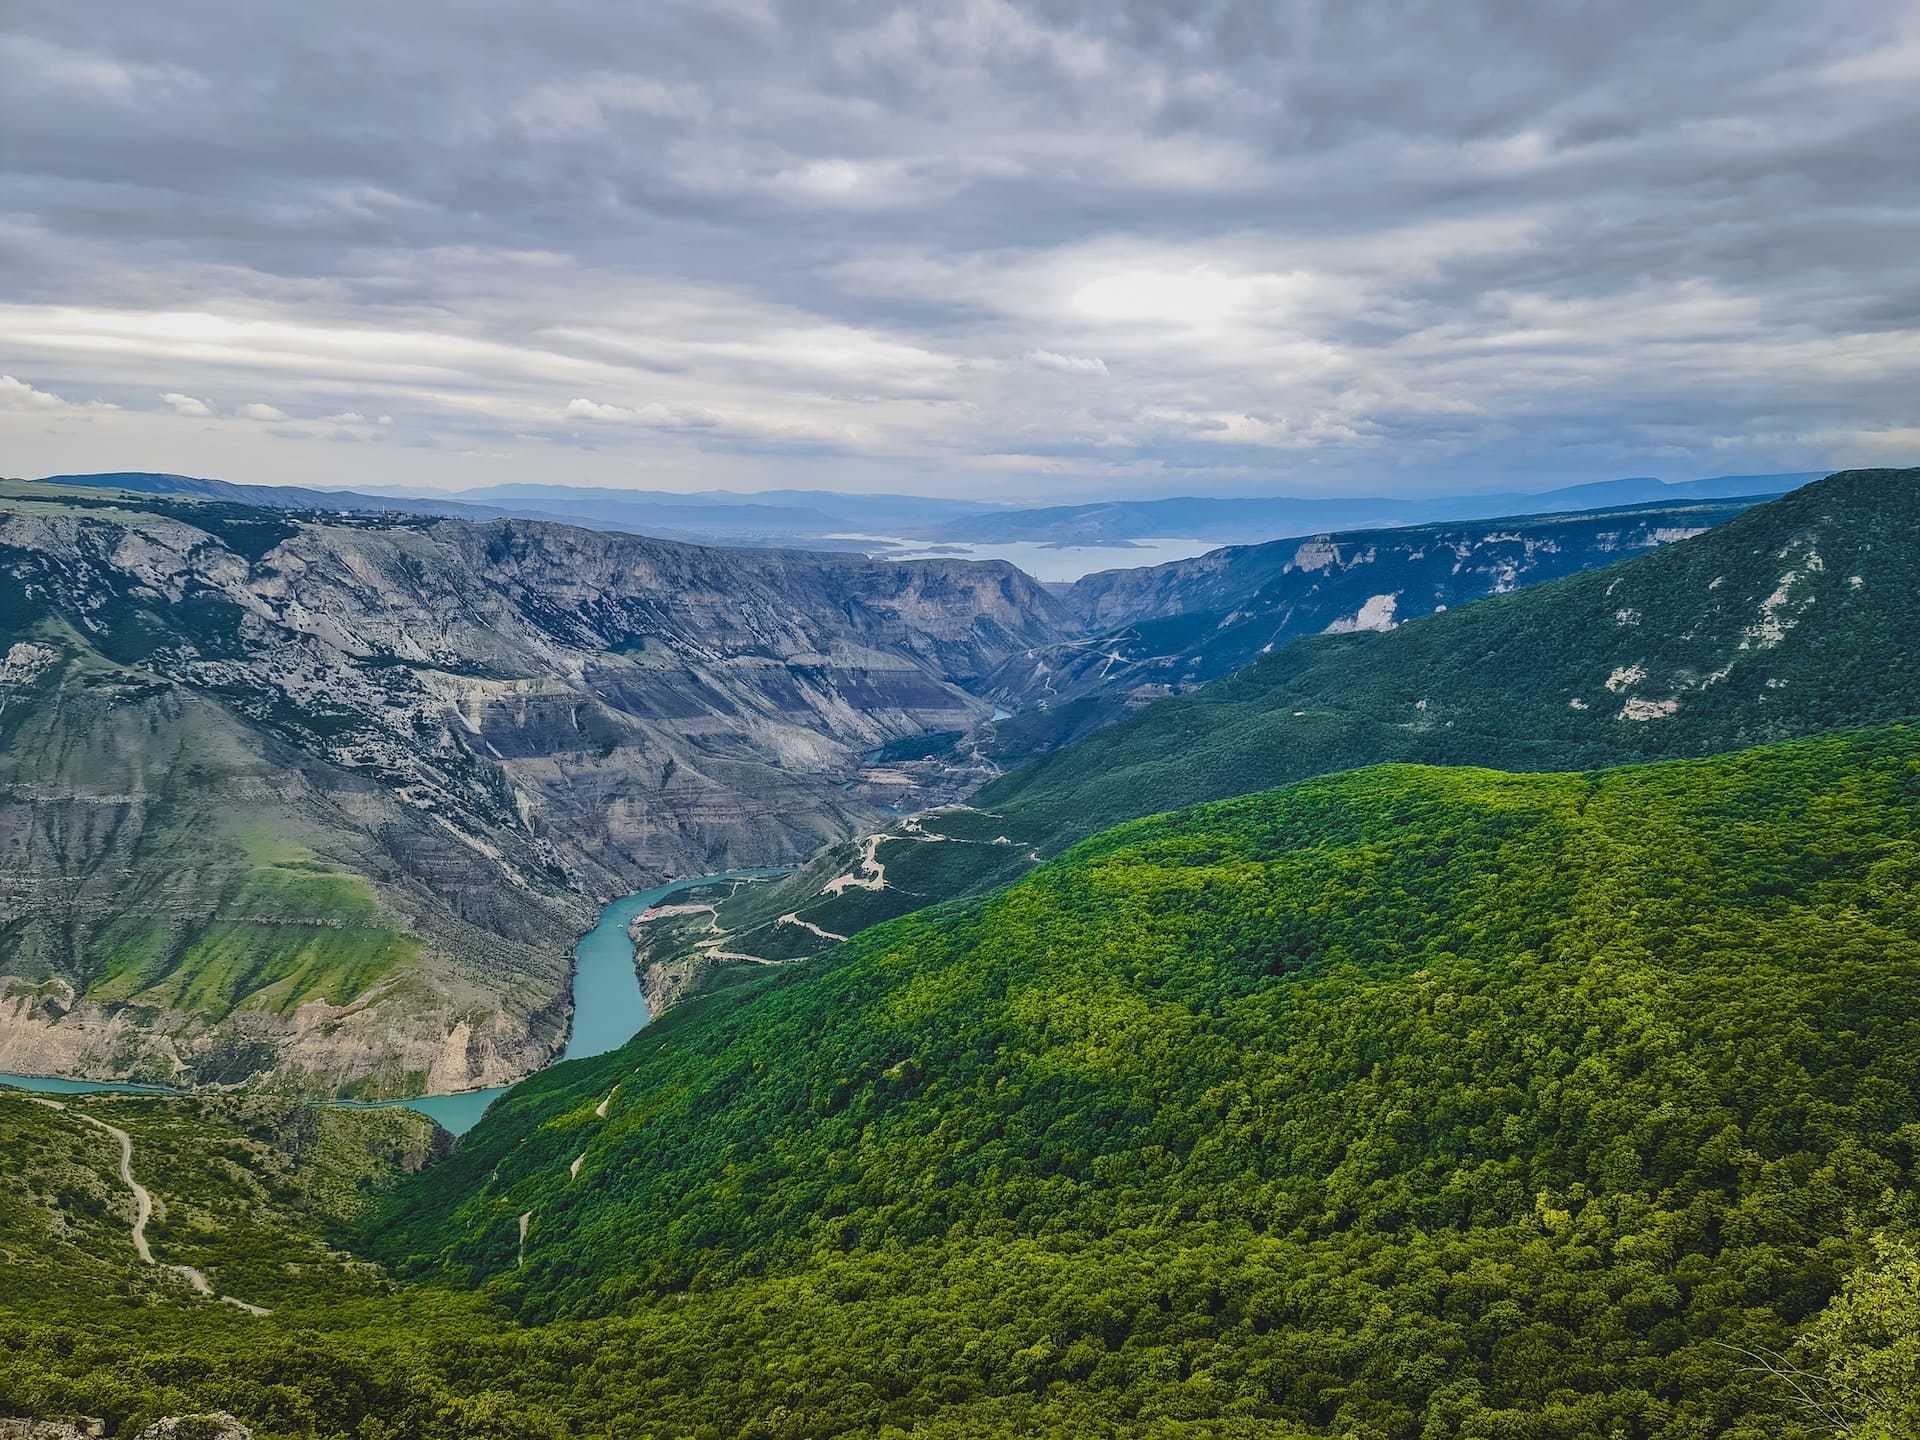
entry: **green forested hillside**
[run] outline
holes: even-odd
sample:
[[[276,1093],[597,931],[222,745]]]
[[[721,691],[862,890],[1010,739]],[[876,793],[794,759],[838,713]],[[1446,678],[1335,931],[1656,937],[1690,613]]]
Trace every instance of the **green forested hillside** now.
[[[1842,472],[1750,510],[1702,534],[1619,563],[1417,619],[1389,632],[1305,636],[1192,696],[1159,701],[1129,720],[1011,773],[974,796],[970,812],[940,811],[920,828],[961,842],[928,846],[897,825],[875,844],[888,869],[884,888],[828,888],[836,875],[863,876],[854,846],[831,847],[787,880],[744,892],[719,908],[731,949],[777,958],[824,948],[830,941],[778,918],[784,914],[841,937],[939,901],[996,888],[1075,841],[1127,819],[1383,761],[1485,765],[1507,770],[1564,770],[1702,755],[1920,713],[1920,470]]]
[[[682,1006],[619,1052],[549,1070],[505,1096],[452,1159],[411,1179],[362,1235],[407,1283],[397,1288],[279,1283],[273,1316],[255,1317],[89,1272],[86,1286],[27,1279],[0,1292],[0,1412],[144,1415],[223,1405],[275,1436],[1089,1436],[1715,1440],[1835,1434],[1746,1358],[1779,1352],[1847,1381],[1846,1411],[1894,1424],[1920,1391],[1899,1326],[1910,1276],[1920,1092],[1920,729],[1899,725],[1714,758],[1576,775],[1378,767],[1128,825],[1093,839],[994,898],[894,922],[746,992]],[[113,1240],[101,1207],[46,1184],[5,1223],[93,1204],[76,1224],[90,1255]],[[168,1168],[226,1165],[211,1142]]]
[[[999,813],[1023,836],[1060,843],[1122,819],[1382,760],[1491,765],[1504,769],[1566,769],[1710,753],[1920,712],[1920,469],[1841,472],[1749,511],[1705,534],[1628,561],[1409,623],[1387,634],[1322,635],[1303,639],[1193,697],[1161,702],[1132,721],[1010,775],[976,796],[976,806]]]
[[[391,1219],[381,1244],[412,1274],[483,1286],[528,1320],[625,1312],[645,1333],[665,1402],[732,1433],[772,1405],[776,1373],[805,1390],[816,1420],[782,1433],[867,1433],[931,1413],[1073,1417],[1077,1427],[1238,1417],[1369,1436],[1770,1435],[1777,1401],[1723,1345],[1784,1347],[1861,1257],[1865,1229],[1899,1220],[1920,1136],[1920,732],[1897,728],[1704,760],[1575,776],[1385,767],[1112,830],[989,901],[887,925],[727,1006],[687,1006],[613,1056],[553,1071],[517,1089]]]

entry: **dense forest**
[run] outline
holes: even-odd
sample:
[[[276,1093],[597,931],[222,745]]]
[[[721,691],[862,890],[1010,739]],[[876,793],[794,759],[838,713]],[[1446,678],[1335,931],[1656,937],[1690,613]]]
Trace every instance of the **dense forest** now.
[[[414,1274],[482,1285],[527,1319],[670,1311],[675,1335],[712,1305],[737,1326],[771,1305],[843,1366],[863,1353],[900,1369],[898,1402],[876,1393],[859,1419],[873,1426],[955,1402],[1069,1395],[1109,1422],[1240,1414],[1348,1434],[1723,1435],[1773,1406],[1730,1349],[1782,1350],[1864,1255],[1866,1231],[1900,1221],[1920,1110],[1920,932],[1909,901],[1920,872],[1920,732],[1899,728],[1706,760],[1573,776],[1388,768],[1346,775],[1112,830],[983,905],[901,921],[782,977],[748,1002],[673,1018],[614,1057],[527,1086],[387,1222],[389,1253]],[[872,1330],[866,1339],[813,1307],[840,1287]],[[522,1265],[515,1222],[532,1214]]]
[[[1554,776],[1390,766],[1322,779],[1108,831],[991,899],[894,922],[721,1003],[688,1004],[614,1054],[555,1068],[506,1097],[456,1155],[379,1197],[340,1159],[359,1204],[322,1203],[291,1181],[257,1202],[297,1235],[357,1236],[397,1280],[301,1250],[282,1277],[237,1265],[231,1284],[272,1285],[270,1317],[153,1290],[102,1259],[106,1231],[72,1229],[94,1268],[69,1285],[14,1259],[0,1297],[0,1409],[127,1418],[218,1404],[274,1435],[980,1435],[1691,1437],[1835,1433],[1774,1370],[1801,1369],[1847,1417],[1889,1426],[1912,1401],[1913,1170],[1920,1133],[1920,731],[1897,726],[1696,761]],[[0,1105],[11,1155],[32,1155],[46,1195],[0,1210],[5,1235],[68,1213],[61,1146],[100,1142],[59,1114],[17,1099]],[[171,1100],[89,1101],[156,1149],[155,1193],[239,1184],[206,1141],[162,1147]],[[180,1239],[222,1287],[220,1236],[251,1254],[274,1232],[208,1216]]]

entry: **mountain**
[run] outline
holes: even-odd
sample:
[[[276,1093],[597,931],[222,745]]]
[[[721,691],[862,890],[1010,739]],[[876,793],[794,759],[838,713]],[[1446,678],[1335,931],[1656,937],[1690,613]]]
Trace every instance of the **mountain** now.
[[[1842,472],[1751,510],[1705,534],[1631,560],[1411,622],[1389,633],[1306,636],[1203,692],[1152,706],[1131,721],[996,782],[977,797],[977,804],[1055,845],[1128,816],[1381,760],[1488,764],[1508,769],[1571,768],[1699,754],[1920,712],[1920,545],[1920,470]]]
[[[1608,507],[1780,494],[1819,477],[1819,472],[1796,474],[1731,476],[1684,482],[1667,482],[1648,477],[1589,483],[1537,493],[1510,492],[1434,497],[1285,497],[1229,498],[1189,497],[1136,501],[1112,501],[994,512],[955,519],[921,533],[945,541],[983,543],[1026,541],[1062,545],[1110,544],[1133,539],[1176,537],[1244,543],[1319,532]]]
[[[530,523],[261,511],[215,503],[20,486],[0,511],[0,560],[16,583],[0,640],[5,834],[0,1067],[178,1081],[245,1079],[374,1095],[466,1088],[520,1076],[552,1055],[566,1024],[568,953],[598,899],[676,875],[805,860],[791,879],[713,896],[714,914],[639,926],[654,998],[671,1000],[745,956],[790,960],[894,915],[1003,883],[1092,830],[1137,815],[1384,759],[1558,769],[1700,753],[1920,710],[1912,683],[1915,503],[1912,471],[1841,474],[1629,562],[1417,619],[1390,632],[1301,636],[1249,667],[1004,777],[974,799],[851,843],[841,838],[882,818],[875,800],[917,809],[1077,712],[1067,705],[987,725],[985,695],[1099,617],[1208,606],[1156,621],[1220,665],[1251,652],[1264,629],[1360,614],[1372,596],[1443,584],[1497,588],[1517,565],[1602,558],[1601,545],[1695,528],[1675,511],[1433,532],[1438,543],[1474,544],[1458,578],[1419,571],[1403,536],[1335,543],[1324,570],[1303,568],[1298,544],[1085,583],[1059,599],[1006,567],[702,549]]]
[[[773,959],[812,953],[885,919],[1003,884],[1077,840],[1126,819],[1381,761],[1485,765],[1514,770],[1568,769],[1698,755],[1920,712],[1920,470],[1843,472],[1756,507],[1705,533],[1611,565],[1415,619],[1395,629],[1301,636],[1192,695],[1155,701],[1131,718],[1006,774],[961,806],[941,808],[853,843],[837,842],[787,879],[719,899],[712,926],[727,934],[726,950]],[[677,935],[670,926],[643,933],[649,960],[667,982],[703,970],[704,937]],[[1025,715],[994,728],[1028,727],[1010,746],[1075,719]]]
[[[457,492],[456,499],[486,505],[536,507],[546,513],[617,525],[675,524],[717,535],[781,535],[788,539],[819,538],[842,533],[911,534],[958,517],[993,514],[1007,507],[978,501],[891,494],[857,494],[804,490],[752,492],[713,491],[682,493],[524,483],[509,483]]]
[[[1078,738],[1155,698],[1188,691],[1243,667],[1300,634],[1388,629],[1408,619],[1604,564],[1701,533],[1756,503],[1746,500],[1657,503],[1627,508],[1339,533],[1214,551],[1196,559],[1089,575],[1059,594],[1088,634],[1012,658],[988,679],[984,694],[1023,713],[997,727],[988,749],[1004,765]]]
[[[1382,764],[1126,823],[1081,842],[998,892],[930,908],[678,1006],[617,1052],[549,1068],[508,1092],[450,1156],[417,1119],[264,1098],[84,1096],[59,1109],[0,1091],[0,1413],[135,1432],[158,1417],[230,1412],[262,1439],[736,1435],[1332,1440],[1336,1437],[1901,1435],[1920,1409],[1911,1358],[1920,1041],[1920,728],[1897,722],[1720,753],[1568,773]],[[1495,643],[1509,709],[1481,708],[1480,746],[1653,744],[1668,720],[1675,749],[1911,703],[1913,471],[1843,475],[1640,558],[1375,633],[1301,640],[1274,654],[1387,655],[1352,703],[1390,717],[1393,685],[1460,674],[1404,637],[1445,626],[1460,645]],[[1638,629],[1643,674],[1614,676],[1612,730],[1535,734],[1569,651],[1587,665],[1621,658],[1601,637]],[[1236,685],[1232,678],[1062,753],[1054,764]],[[256,517],[202,515],[234,544],[274,554]],[[1719,655],[1670,712],[1644,686]],[[958,854],[904,830],[867,858],[894,877],[894,850]],[[113,548],[153,567],[144,511]],[[979,841],[1004,814],[954,810]],[[1228,753],[1193,724],[1197,764]],[[1796,1429],[1806,1393],[1827,1407]]]
[[[1738,1351],[1785,1349],[1915,1180],[1911,1123],[1920,1106],[1920,731],[1899,725],[1698,760],[1556,776],[1381,766],[1126,825],[1081,845],[999,895],[896,922],[736,996],[678,1009],[617,1053],[545,1071],[498,1102],[449,1162],[399,1189],[374,1243],[412,1273],[486,1291],[524,1321],[622,1315],[617,1351],[590,1346],[614,1384],[643,1389],[658,1433],[744,1433],[782,1396],[806,1397],[786,1434],[1134,1433],[1147,1414],[1244,1427],[1165,1434],[1752,1434],[1781,1400]]]
[[[338,511],[379,514],[451,515],[480,520],[502,517],[508,512],[449,499],[379,495],[347,490],[323,490],[304,487],[236,483],[157,472],[108,472],[80,475],[43,476],[36,484],[60,489],[107,490],[150,496],[226,502],[267,509]]]
[[[871,748],[902,736],[969,727],[990,709],[962,689],[1018,651],[1071,632],[1074,624],[1045,591],[1010,566],[946,561],[899,563],[771,550],[721,551],[531,522],[345,516],[10,484],[0,504],[0,1069],[183,1082],[257,1082],[383,1096],[510,1081],[549,1058],[566,1027],[571,946],[599,900],[677,875],[795,860],[882,813],[844,782]]]

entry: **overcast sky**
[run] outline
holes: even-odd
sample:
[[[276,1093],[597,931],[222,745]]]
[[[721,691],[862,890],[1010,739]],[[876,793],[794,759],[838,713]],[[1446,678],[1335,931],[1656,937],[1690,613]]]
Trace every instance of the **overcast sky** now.
[[[1920,6],[1888,0],[1517,0],[846,4],[719,1],[78,5],[8,0],[0,40],[0,474],[141,467],[265,482],[441,487],[533,480],[689,488],[803,485],[1021,497],[1533,487],[1626,474],[1694,475],[1920,461]]]

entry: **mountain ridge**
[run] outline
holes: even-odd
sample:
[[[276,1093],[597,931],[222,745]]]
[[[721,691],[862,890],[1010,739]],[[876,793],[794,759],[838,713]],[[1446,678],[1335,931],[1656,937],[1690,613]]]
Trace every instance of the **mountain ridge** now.
[[[850,534],[929,542],[982,543],[1029,540],[1060,546],[1127,543],[1139,539],[1174,537],[1246,544],[1317,533],[1643,503],[1778,493],[1817,475],[1732,476],[1682,482],[1644,478],[1594,482],[1536,493],[1506,492],[1423,498],[1204,497],[1093,502],[1033,510],[1004,504],[891,494],[862,495],[813,490],[670,492],[512,482],[441,494],[387,494],[228,482],[154,472],[48,476],[34,483],[186,495],[275,508],[351,509],[369,513],[449,514],[471,519],[518,517],[637,533],[701,544],[795,546],[823,549],[872,549],[877,542],[845,539]]]
[[[1587,483],[1539,492],[1495,492],[1438,497],[1268,498],[1180,497],[1162,500],[1097,502],[996,513],[952,521],[932,533],[933,538],[960,541],[1034,541],[1081,544],[1179,536],[1241,544],[1312,535],[1330,530],[1356,530],[1627,505],[1779,494],[1816,478],[1824,471],[1763,476],[1741,475],[1674,483],[1646,477]]]
[[[1626,507],[1334,532],[1219,550],[1145,569],[1104,571],[1084,577],[1059,596],[1088,634],[1012,658],[993,675],[985,693],[1007,707],[1051,711],[1046,717],[1030,713],[997,727],[990,753],[1005,766],[1086,734],[1160,696],[1190,692],[1307,633],[1389,629],[1409,619],[1600,565],[1711,529],[1760,500],[1746,499],[1647,502]]]
[[[1455,763],[1503,754],[1514,769],[1675,758],[1920,711],[1920,683],[1910,662],[1920,642],[1920,558],[1903,539],[1920,520],[1920,469],[1840,472],[1738,515],[1714,530],[1623,563],[1411,622],[1387,634],[1305,636],[1217,684],[1138,715],[1074,753],[1047,758],[988,787],[977,798],[983,807],[1064,803],[1069,794],[1078,813],[1118,818],[1130,786],[1177,806],[1216,796],[1221,783],[1252,790],[1296,776],[1296,764],[1327,771],[1389,758]],[[1213,777],[1204,754],[1173,760],[1197,730],[1220,722]]]

